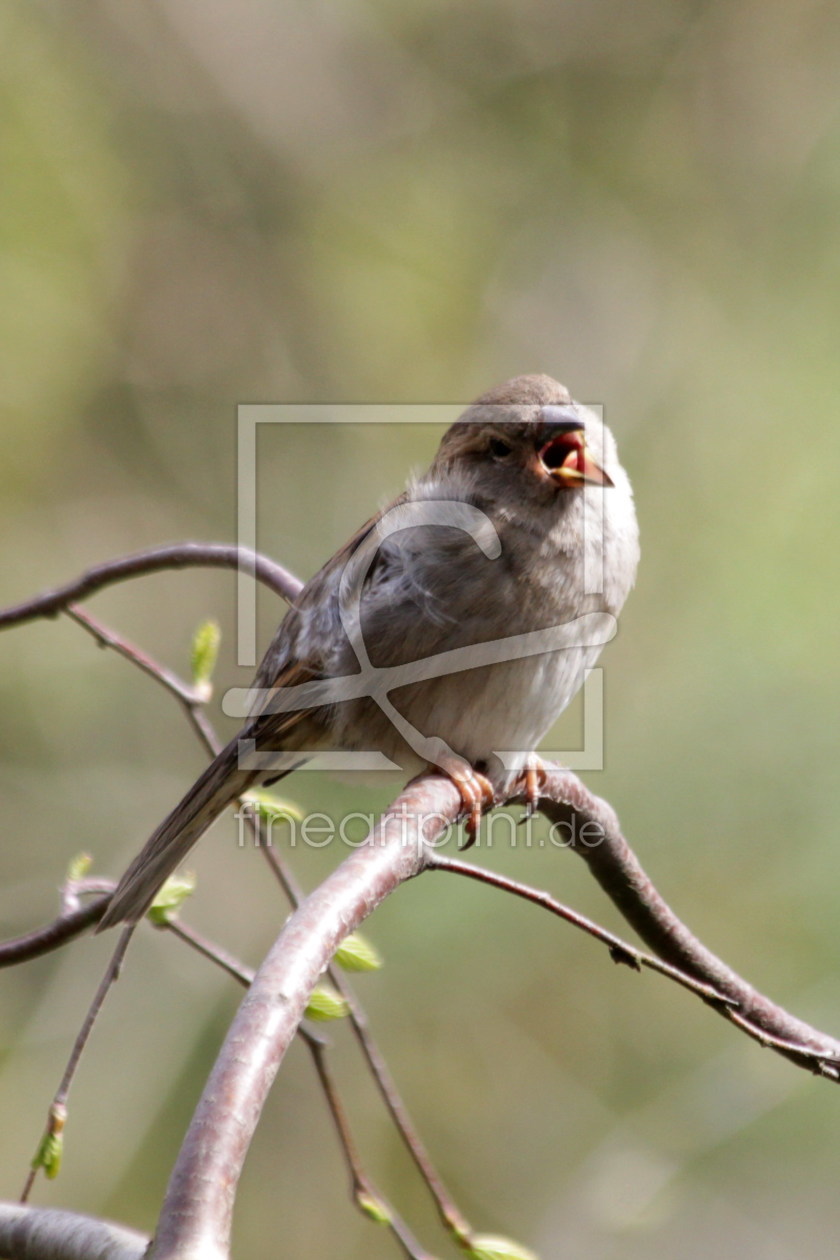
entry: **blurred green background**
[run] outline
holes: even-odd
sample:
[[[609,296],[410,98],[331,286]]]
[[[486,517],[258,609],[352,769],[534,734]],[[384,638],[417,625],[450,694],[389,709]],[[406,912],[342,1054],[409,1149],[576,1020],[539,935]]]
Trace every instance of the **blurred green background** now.
[[[840,847],[837,842],[840,676],[836,662],[840,357],[840,27],[833,4],[639,0],[318,3],[2,3],[0,7],[0,305],[2,604],[22,598],[106,558],[171,539],[235,539],[237,402],[460,402],[514,373],[545,370],[605,409],[637,491],[644,560],[617,639],[606,654],[607,768],[586,780],[612,802],[657,885],[711,948],[799,1015],[840,1033]],[[477,1228],[514,1234],[544,1257],[827,1257],[837,1220],[838,1092],[762,1051],[674,986],[615,967],[590,940],[490,890],[431,876],[401,890],[368,925],[389,966],[358,984],[406,1097],[450,1185]],[[66,863],[82,848],[115,875],[200,768],[203,756],[172,700],[65,620],[11,630],[0,639],[0,797],[4,826],[0,923],[7,936],[51,918]],[[181,1136],[239,992],[165,936],[143,932],[89,1047],[72,1098],[65,1172],[35,1198],[150,1226]],[[304,1052],[296,1045],[275,1088],[245,1172],[236,1221],[237,1256],[390,1258],[390,1239],[353,1213],[326,1111]],[[260,450],[260,546],[306,577],[434,448],[432,430],[403,431],[345,430],[327,445],[302,430],[270,435]],[[17,1194],[68,1048],[114,939],[96,938],[1,977],[0,1196]],[[176,669],[186,669],[192,628],[211,612],[225,628],[219,684],[248,682],[235,665],[234,579],[222,572],[161,576],[97,597],[90,609]],[[227,821],[197,851],[200,885],[189,918],[255,963],[285,914],[256,855],[237,850]],[[337,1068],[371,1171],[440,1256],[451,1254],[342,1029],[336,1030]],[[554,892],[615,929],[622,926],[572,855],[500,846],[481,860]],[[390,793],[299,774],[286,793],[308,809],[375,809]],[[339,855],[308,850],[293,855],[300,878],[311,887]],[[282,609],[260,597],[263,642]]]

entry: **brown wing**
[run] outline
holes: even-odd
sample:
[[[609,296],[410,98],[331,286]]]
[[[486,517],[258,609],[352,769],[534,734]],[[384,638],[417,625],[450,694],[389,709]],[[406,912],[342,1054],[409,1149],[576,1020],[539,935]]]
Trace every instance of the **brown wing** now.
[[[280,625],[256,673],[253,686],[258,693],[252,720],[263,739],[270,733],[271,740],[278,740],[313,712],[305,709],[281,713],[260,715],[260,710],[278,690],[325,678],[316,643],[304,658],[298,653],[301,616],[302,612],[322,602],[336,600],[341,572],[348,561],[379,521],[384,512],[379,512],[363,524],[355,533],[306,584]],[[373,561],[366,577],[366,583],[370,582],[377,568],[377,558]],[[408,494],[402,493],[385,511],[406,501]]]

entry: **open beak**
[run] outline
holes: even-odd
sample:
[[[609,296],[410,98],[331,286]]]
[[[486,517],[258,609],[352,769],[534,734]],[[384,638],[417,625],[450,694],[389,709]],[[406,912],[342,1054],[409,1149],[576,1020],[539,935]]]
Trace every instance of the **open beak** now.
[[[571,408],[545,407],[546,421],[540,439],[546,439],[537,451],[540,468],[557,483],[569,489],[589,484],[610,487],[614,485],[607,473],[596,463],[587,450],[584,431],[584,425]]]

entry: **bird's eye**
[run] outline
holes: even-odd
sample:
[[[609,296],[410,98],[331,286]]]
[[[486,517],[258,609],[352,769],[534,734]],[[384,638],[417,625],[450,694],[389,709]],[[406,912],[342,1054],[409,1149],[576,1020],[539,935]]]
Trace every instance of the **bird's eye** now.
[[[499,459],[503,459],[510,455],[512,448],[510,444],[499,438],[493,438],[490,442],[489,449],[494,458]]]

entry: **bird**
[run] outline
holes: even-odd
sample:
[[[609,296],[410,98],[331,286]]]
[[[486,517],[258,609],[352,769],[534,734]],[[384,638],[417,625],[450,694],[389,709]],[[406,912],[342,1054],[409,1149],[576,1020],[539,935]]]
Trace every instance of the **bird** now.
[[[459,788],[472,835],[498,784],[522,777],[531,807],[537,801],[541,768],[535,748],[577,692],[614,626],[637,574],[639,539],[632,490],[612,435],[596,411],[575,402],[566,387],[545,374],[515,376],[478,397],[447,430],[427,471],[410,478],[405,491],[358,530],[307,583],[283,617],[252,683],[250,717],[158,827],[119,881],[97,930],[142,918],[159,890],[213,821],[245,792],[284,777],[319,749],[376,750],[411,775],[432,767],[450,776]]]

